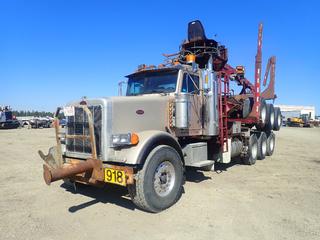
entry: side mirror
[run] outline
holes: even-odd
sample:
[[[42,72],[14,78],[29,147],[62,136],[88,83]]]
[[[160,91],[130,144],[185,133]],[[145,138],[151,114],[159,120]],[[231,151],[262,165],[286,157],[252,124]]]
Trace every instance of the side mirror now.
[[[123,90],[122,92],[123,88],[123,84],[127,84],[127,82],[125,79],[124,81],[120,81],[118,84],[118,96],[123,96]]]

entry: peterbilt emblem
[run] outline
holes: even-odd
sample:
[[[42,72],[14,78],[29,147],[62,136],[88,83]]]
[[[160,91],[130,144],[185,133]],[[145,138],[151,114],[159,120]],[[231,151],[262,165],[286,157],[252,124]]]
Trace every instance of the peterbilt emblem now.
[[[140,110],[136,110],[136,112],[139,116],[140,115],[144,114],[144,110],[138,109]]]

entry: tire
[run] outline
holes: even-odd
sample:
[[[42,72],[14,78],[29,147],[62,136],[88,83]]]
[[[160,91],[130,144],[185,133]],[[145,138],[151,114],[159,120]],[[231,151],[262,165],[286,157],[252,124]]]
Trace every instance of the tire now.
[[[265,101],[266,100],[262,100],[260,106],[260,118],[259,122],[256,127],[258,130],[263,131],[267,124],[269,119],[268,116],[268,110],[267,105]]]
[[[273,130],[275,119],[275,113],[274,109],[273,104],[266,104],[266,118],[265,125],[264,123],[263,125],[261,120],[260,123],[256,125],[257,130],[267,132],[269,132]]]
[[[264,131],[268,132],[273,130],[275,119],[275,113],[274,109],[273,104],[267,104],[267,110],[268,120],[266,125],[264,129]]]
[[[254,165],[257,159],[258,151],[258,140],[256,134],[252,134],[249,139],[248,151],[247,152],[246,156],[242,159],[244,164],[247,165]]]
[[[268,135],[267,142],[267,148],[266,155],[268,156],[272,156],[275,148],[275,134],[272,132],[271,131]]]
[[[260,132],[260,134],[258,140],[258,148],[257,159],[261,160],[265,159],[267,148],[267,136],[265,132]]]
[[[246,98],[244,101],[242,111],[242,118],[247,118],[251,112],[252,111],[253,103],[253,98]]]
[[[275,120],[273,128],[273,130],[278,131],[280,130],[282,123],[282,117],[281,112],[279,107],[274,107]]]
[[[137,173],[135,178],[136,180],[135,185],[128,186],[128,190],[131,198],[135,205],[144,210],[155,213],[168,208],[176,203],[182,194],[182,188],[184,177],[183,164],[179,154],[174,148],[164,145],[159,145],[150,152],[142,169]]]

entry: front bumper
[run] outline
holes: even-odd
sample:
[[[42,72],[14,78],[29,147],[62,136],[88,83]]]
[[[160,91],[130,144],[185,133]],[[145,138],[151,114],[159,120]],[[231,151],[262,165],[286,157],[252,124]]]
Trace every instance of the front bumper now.
[[[87,139],[90,141],[91,151],[91,157],[86,160],[81,160],[74,158],[67,158],[62,155],[62,151],[60,137],[60,130],[58,117],[60,109],[58,107],[55,117],[55,123],[54,121],[57,146],[50,148],[49,152],[46,156],[42,151],[38,151],[40,157],[44,160],[43,171],[44,180],[49,186],[51,182],[63,179],[68,179],[79,182],[92,185],[102,185],[106,182],[109,182],[105,178],[105,169],[111,169],[117,171],[122,171],[125,183],[124,185],[134,184],[134,171],[132,167],[126,166],[120,166],[108,164],[104,164],[97,156],[97,148],[95,140],[94,128],[92,115],[89,109],[86,105],[81,105],[77,107],[81,107],[87,115],[89,127],[89,135],[65,135],[66,138],[72,138]]]
[[[48,185],[55,181],[63,179],[69,179],[73,181],[82,183],[87,184],[100,186],[106,184],[105,177],[105,169],[111,169],[123,171],[125,175],[125,185],[129,185],[134,184],[134,168],[127,166],[120,166],[108,164],[103,164],[101,160],[95,159],[90,158],[86,160],[80,160],[76,159],[68,158],[66,163],[61,166],[57,167],[48,164],[44,158],[45,163],[43,166],[43,176],[46,183]]]

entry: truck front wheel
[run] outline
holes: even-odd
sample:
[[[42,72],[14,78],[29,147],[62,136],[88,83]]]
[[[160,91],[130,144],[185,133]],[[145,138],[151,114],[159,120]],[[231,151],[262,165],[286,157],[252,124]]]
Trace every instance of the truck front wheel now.
[[[151,212],[159,212],[175,204],[181,196],[183,180],[183,166],[181,158],[177,151],[172,147],[164,145],[160,145],[153,149],[148,156],[143,167],[136,175],[135,180],[136,180],[135,185],[129,186],[128,190],[133,202],[141,209]]]

